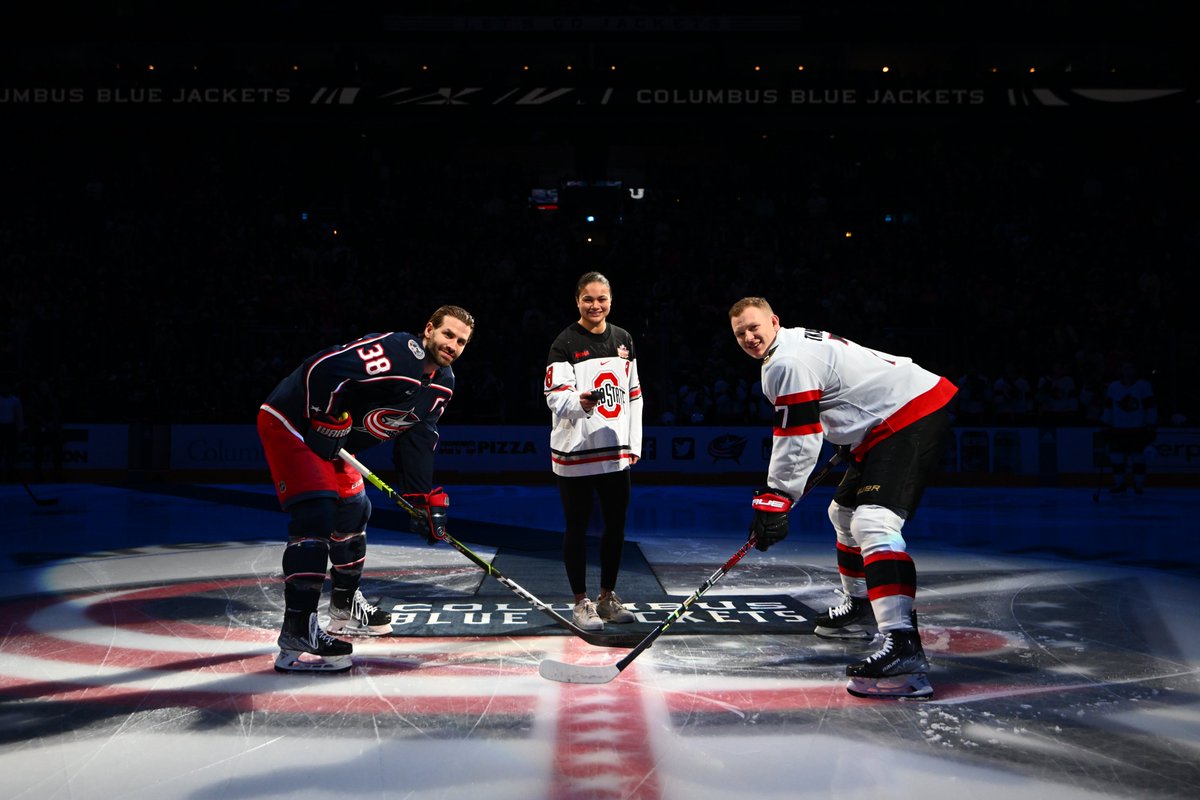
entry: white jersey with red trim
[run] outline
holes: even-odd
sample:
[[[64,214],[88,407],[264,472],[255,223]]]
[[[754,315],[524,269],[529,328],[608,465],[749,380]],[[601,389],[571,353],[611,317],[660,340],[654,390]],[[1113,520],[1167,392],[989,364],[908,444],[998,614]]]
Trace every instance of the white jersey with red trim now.
[[[768,476],[769,485],[799,498],[814,467],[825,439],[836,445],[849,445],[858,456],[895,432],[946,405],[957,390],[951,382],[917,365],[911,359],[873,350],[827,332],[802,328],[782,328],[762,364],[763,395],[775,406],[774,437]]]
[[[1102,422],[1113,427],[1131,429],[1136,428],[1153,427],[1157,425],[1157,410],[1155,396],[1150,383],[1144,379],[1137,379],[1129,383],[1119,380],[1111,382],[1106,390],[1102,415]]]
[[[604,333],[593,334],[574,322],[558,335],[551,347],[545,376],[544,393],[552,415],[550,442],[553,472],[558,475],[571,477],[615,472],[629,468],[631,455],[640,458],[642,443],[642,398],[632,337],[622,328],[607,323]],[[579,399],[583,392],[599,393],[603,398],[590,413],[584,412]]]

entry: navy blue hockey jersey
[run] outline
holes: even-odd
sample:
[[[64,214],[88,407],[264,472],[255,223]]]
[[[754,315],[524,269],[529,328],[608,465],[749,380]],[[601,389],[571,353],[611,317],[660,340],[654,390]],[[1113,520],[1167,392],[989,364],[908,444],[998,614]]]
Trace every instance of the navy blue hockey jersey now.
[[[437,443],[437,424],[453,395],[455,379],[451,366],[441,367],[430,376],[424,375],[426,353],[420,340],[405,332],[371,334],[348,343],[328,348],[309,357],[274,389],[261,408],[281,420],[303,438],[311,412],[335,416],[346,411],[354,421],[344,447],[353,454],[398,437],[412,440],[397,448],[397,462],[401,451],[419,463],[405,464],[402,471],[406,474],[402,491],[428,491],[431,480],[433,452]]]

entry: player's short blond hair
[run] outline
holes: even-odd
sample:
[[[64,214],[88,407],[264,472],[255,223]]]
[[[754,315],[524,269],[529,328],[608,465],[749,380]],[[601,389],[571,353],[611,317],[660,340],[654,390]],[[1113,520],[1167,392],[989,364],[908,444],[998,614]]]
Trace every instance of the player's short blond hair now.
[[[741,315],[748,307],[755,307],[760,309],[770,316],[774,315],[772,308],[766,299],[762,297],[750,296],[739,300],[729,309],[729,316],[731,319]]]

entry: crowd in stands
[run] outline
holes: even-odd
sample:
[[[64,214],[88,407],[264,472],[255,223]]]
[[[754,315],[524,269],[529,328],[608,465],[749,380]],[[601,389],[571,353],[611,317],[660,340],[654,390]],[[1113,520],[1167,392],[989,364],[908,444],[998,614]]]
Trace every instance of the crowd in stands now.
[[[757,382],[758,368],[734,345],[726,310],[744,295],[766,295],[786,325],[823,328],[883,351],[910,356],[958,384],[955,419],[975,425],[1097,425],[1104,388],[1128,359],[1155,386],[1163,425],[1195,421],[1197,342],[1186,313],[1191,299],[1178,290],[1200,251],[1196,222],[1183,202],[1197,173],[1191,145],[1116,135],[1091,140],[1072,130],[807,131],[607,148],[606,176],[624,175],[618,217],[606,215],[589,226],[572,207],[541,211],[530,205],[530,191],[575,176],[569,141],[507,143],[477,131],[452,136],[403,128],[213,125],[90,131],[28,127],[13,132],[0,203],[0,261],[5,269],[0,367],[33,402],[33,388],[48,384],[64,422],[252,423],[259,404],[285,372],[314,350],[373,331],[419,330],[436,305],[455,302],[476,314],[476,337],[456,367],[460,386],[444,423],[547,424],[541,389],[546,357],[553,334],[575,318],[572,294],[577,276],[594,267],[611,277],[614,293],[612,320],[635,335],[649,424],[760,424],[772,417]]]

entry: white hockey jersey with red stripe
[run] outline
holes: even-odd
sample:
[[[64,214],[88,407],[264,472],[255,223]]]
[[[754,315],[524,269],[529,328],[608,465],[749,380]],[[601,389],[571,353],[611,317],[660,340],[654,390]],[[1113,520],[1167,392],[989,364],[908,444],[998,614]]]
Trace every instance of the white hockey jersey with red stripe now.
[[[550,350],[545,376],[544,393],[552,415],[550,443],[554,474],[570,477],[620,471],[629,467],[631,455],[640,458],[642,445],[642,398],[632,337],[626,330],[608,323],[603,334],[590,333],[577,323],[572,323],[557,336]],[[584,392],[599,393],[603,398],[590,414],[583,411],[579,397]]]
[[[1127,429],[1153,427],[1157,425],[1157,410],[1155,396],[1150,383],[1144,379],[1138,379],[1129,384],[1119,380],[1111,382],[1106,390],[1102,415],[1102,422],[1113,427]]]
[[[801,328],[781,328],[772,349],[763,360],[762,381],[764,396],[775,405],[774,436],[768,479],[770,486],[799,498],[816,463],[824,438],[836,445],[848,445],[859,456],[891,434],[946,405],[957,390],[951,382],[915,364],[911,359],[873,350],[824,331]]]

